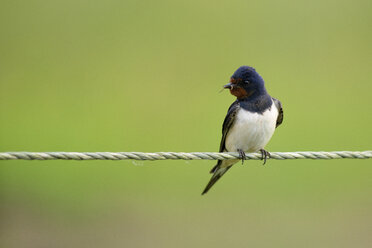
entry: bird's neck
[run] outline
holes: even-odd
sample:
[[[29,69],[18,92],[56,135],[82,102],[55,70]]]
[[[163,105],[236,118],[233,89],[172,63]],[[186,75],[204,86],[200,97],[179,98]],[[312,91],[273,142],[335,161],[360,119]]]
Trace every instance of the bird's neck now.
[[[266,110],[271,107],[272,103],[272,101],[271,97],[264,88],[262,91],[253,92],[250,96],[243,98],[237,99],[237,100],[242,108],[248,111],[253,112],[262,113]]]
[[[262,86],[254,89],[250,89],[248,88],[243,91],[247,93],[241,96],[242,97],[237,97],[238,100],[247,101],[253,101],[256,99],[262,98],[263,97],[269,94],[268,93],[265,88],[266,87]]]

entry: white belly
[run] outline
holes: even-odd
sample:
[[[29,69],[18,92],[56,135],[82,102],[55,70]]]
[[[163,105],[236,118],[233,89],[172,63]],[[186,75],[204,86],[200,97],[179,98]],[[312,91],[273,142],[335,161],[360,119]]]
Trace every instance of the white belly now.
[[[267,110],[262,114],[252,113],[243,109],[240,109],[237,114],[236,119],[232,127],[228,133],[226,138],[225,145],[226,149],[231,152],[235,152],[240,149],[246,152],[256,152],[264,148],[271,138],[275,130],[277,117],[278,117],[278,111],[274,104],[272,104],[271,108]]]

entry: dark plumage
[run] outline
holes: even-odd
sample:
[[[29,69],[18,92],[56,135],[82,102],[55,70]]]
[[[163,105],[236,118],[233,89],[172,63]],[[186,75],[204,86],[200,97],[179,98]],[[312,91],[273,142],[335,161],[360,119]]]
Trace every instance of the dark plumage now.
[[[240,110],[243,109],[253,114],[258,114],[263,116],[264,111],[271,110],[273,105],[278,110],[275,125],[275,127],[279,126],[283,120],[283,113],[282,106],[279,100],[271,97],[267,92],[265,87],[263,78],[258,74],[254,68],[247,66],[242,66],[237,69],[231,77],[229,83],[224,86],[224,88],[230,89],[231,94],[237,97],[237,100],[233,102],[228,111],[223,123],[222,132],[222,137],[219,152],[231,151],[226,148],[226,139],[236,120]],[[236,162],[228,160],[218,160],[217,164],[210,171],[213,175],[202,194],[205,194],[231,167]],[[236,150],[243,154],[246,152],[240,149]],[[263,148],[261,146],[261,150],[266,152]]]

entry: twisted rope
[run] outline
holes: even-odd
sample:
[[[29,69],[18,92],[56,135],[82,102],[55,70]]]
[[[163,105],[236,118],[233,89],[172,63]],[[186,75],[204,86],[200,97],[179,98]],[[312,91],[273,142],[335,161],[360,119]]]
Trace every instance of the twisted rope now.
[[[219,153],[213,152],[194,152],[190,153],[178,152],[160,152],[154,153],[132,152],[0,152],[0,160],[165,160],[169,159],[176,160],[216,160],[239,159],[239,154],[234,152]],[[372,158],[372,151],[344,151],[322,152],[302,151],[304,152],[272,152],[270,158],[279,160],[290,159],[342,159],[346,158],[353,159],[368,159]],[[246,153],[246,160],[259,160],[262,158],[261,153]]]

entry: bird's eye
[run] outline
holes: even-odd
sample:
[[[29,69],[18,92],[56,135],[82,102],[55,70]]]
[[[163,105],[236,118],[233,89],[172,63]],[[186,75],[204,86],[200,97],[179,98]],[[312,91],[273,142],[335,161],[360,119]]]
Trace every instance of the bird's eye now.
[[[244,81],[245,83],[250,84],[250,81],[246,80],[248,81]]]

